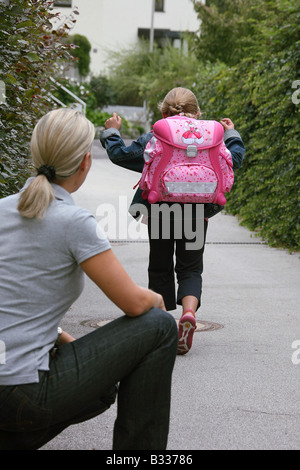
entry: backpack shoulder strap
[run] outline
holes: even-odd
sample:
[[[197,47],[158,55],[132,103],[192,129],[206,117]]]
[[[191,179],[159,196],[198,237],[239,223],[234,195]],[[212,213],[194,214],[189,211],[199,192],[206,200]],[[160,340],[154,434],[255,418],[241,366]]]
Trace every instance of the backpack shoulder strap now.
[[[163,149],[161,157],[153,175],[151,190],[148,196],[148,201],[152,204],[160,201],[161,199],[159,187],[160,180],[160,176],[164,169],[170,161],[173,155],[173,150],[174,146],[173,141],[172,131],[170,126],[167,117],[167,119],[162,119],[156,122],[153,126],[153,133],[154,137],[158,139],[161,144]]]

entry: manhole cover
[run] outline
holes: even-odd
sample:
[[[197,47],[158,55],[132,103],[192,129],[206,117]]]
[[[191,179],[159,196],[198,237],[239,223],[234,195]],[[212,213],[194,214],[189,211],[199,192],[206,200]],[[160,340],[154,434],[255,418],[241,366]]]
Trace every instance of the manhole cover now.
[[[94,328],[98,328],[103,326],[108,323],[112,321],[113,320],[101,320],[103,321],[95,320],[85,320],[80,323],[80,325],[86,326]]]
[[[222,329],[224,326],[220,324],[208,321],[200,321],[196,323],[197,327],[195,331],[196,332],[210,331],[220,329]],[[95,320],[85,320],[80,323],[81,325],[90,327],[94,328],[98,328],[103,326],[112,321],[113,320],[99,320],[101,321]],[[176,320],[176,321],[178,325],[179,320]]]

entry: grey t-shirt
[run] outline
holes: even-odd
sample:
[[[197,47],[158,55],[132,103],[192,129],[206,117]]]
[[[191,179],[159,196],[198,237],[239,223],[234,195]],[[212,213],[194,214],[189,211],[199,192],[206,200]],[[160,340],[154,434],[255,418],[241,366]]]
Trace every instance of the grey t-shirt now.
[[[55,199],[50,205],[44,219],[40,220],[21,217],[17,209],[19,194],[0,199],[0,354],[0,385],[12,385],[38,382],[38,370],[49,370],[49,351],[53,346],[57,336],[57,328],[63,316],[82,292],[84,284],[84,275],[80,263],[97,254],[110,249],[110,244],[99,227],[95,218],[90,212],[75,205],[71,195],[60,186],[53,184]]]

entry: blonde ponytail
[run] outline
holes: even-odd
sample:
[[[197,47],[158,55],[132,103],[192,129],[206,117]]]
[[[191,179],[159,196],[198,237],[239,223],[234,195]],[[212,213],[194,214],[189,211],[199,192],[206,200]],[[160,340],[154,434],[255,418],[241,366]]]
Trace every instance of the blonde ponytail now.
[[[95,130],[93,124],[88,120],[78,111],[67,108],[62,108],[51,111],[41,118],[35,127],[32,135],[31,144],[31,148],[32,162],[38,173],[25,190],[21,192],[19,202],[18,208],[20,215],[29,218],[42,218],[54,197],[54,193],[51,182],[56,182],[57,184],[75,173],[79,168],[84,157],[91,149],[95,134]]]
[[[32,218],[42,219],[47,209],[54,198],[54,193],[53,189],[46,176],[41,174],[36,177],[29,185],[20,195],[18,207],[19,212],[23,217]]]

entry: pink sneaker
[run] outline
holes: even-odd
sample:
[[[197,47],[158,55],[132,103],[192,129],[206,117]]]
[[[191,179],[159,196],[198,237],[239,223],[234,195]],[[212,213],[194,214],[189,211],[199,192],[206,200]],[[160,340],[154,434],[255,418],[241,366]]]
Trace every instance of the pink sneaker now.
[[[192,311],[185,311],[179,321],[179,340],[177,352],[178,355],[183,355],[188,353],[192,346],[193,337],[196,326],[196,320],[194,315]]]

